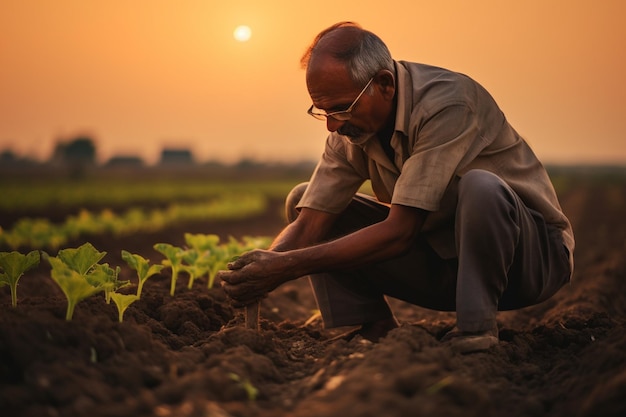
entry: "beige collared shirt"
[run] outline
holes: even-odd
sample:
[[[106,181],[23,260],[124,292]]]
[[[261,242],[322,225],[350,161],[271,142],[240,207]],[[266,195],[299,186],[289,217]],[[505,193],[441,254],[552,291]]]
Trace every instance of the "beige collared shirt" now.
[[[353,143],[346,137],[335,132],[328,136],[324,152],[314,172],[307,189],[298,206],[334,213],[339,213],[345,209],[363,182],[369,179],[376,198],[383,203],[397,204],[420,208],[431,212],[422,231],[431,234],[433,247],[444,257],[454,256],[454,241],[437,235],[437,230],[455,210],[455,198],[445,198],[456,179],[471,169],[483,169],[494,173],[510,185],[528,207],[542,213],[547,223],[554,225],[563,231],[564,244],[573,255],[574,239],[570,223],[563,213],[551,182],[544,168],[525,141],[510,125],[490,94],[481,86],[467,76],[444,69],[421,64],[396,61],[397,90],[397,107],[395,129],[391,141],[396,159],[391,161],[375,136]]]

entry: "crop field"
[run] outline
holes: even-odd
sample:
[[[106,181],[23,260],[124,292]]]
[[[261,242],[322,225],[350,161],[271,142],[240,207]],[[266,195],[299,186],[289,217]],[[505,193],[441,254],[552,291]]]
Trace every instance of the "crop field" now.
[[[305,417],[408,416],[507,416],[602,417],[626,415],[626,180],[623,169],[595,169],[555,169],[550,172],[562,205],[573,224],[577,242],[574,281],[541,305],[498,315],[501,343],[490,351],[466,355],[456,354],[438,340],[454,323],[454,314],[427,310],[392,299],[388,300],[402,325],[376,344],[356,338],[349,342],[334,337],[350,329],[323,329],[307,279],[285,283],[261,303],[259,331],[246,328],[243,310],[231,308],[213,275],[231,257],[252,247],[264,247],[284,225],[283,201],[290,188],[303,178],[267,178],[218,180],[157,178],[61,180],[0,179],[0,397],[0,416],[118,416],[122,417],[175,416]]]

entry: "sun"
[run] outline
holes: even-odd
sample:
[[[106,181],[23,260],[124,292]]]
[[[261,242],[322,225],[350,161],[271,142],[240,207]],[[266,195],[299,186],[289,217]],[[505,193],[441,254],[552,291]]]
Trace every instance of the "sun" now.
[[[237,27],[236,27],[233,33],[234,38],[238,41],[240,42],[244,42],[248,41],[251,37],[252,33],[250,27],[245,25],[241,25]]]

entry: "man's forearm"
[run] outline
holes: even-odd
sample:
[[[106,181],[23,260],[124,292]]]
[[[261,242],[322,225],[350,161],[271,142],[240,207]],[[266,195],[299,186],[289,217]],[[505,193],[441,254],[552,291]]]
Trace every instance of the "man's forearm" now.
[[[405,252],[413,242],[422,225],[425,218],[425,212],[421,210],[407,207],[396,207],[393,214],[384,221],[369,226],[337,239],[322,243],[304,245],[296,249],[288,249],[284,256],[285,264],[301,275],[307,275],[311,273],[345,269],[385,260],[398,256]]]
[[[283,230],[274,240],[269,250],[281,252],[308,247],[317,244],[325,239],[337,215],[311,210],[303,209],[300,217],[283,229]]]
[[[321,243],[316,245],[288,251],[285,255],[286,264],[291,266],[300,275],[307,275],[312,273],[346,269],[392,258],[404,252],[406,246],[387,238],[384,234],[379,233],[380,225],[374,225],[332,241]]]
[[[298,230],[299,228],[292,223],[282,230],[280,234],[276,237],[270,247],[270,250],[281,252],[297,249],[315,244],[320,240],[315,241],[313,236],[309,237],[305,235]]]

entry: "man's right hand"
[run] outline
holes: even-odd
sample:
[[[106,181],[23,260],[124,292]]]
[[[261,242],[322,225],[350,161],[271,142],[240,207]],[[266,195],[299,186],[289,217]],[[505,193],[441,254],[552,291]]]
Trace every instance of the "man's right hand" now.
[[[221,282],[221,286],[235,307],[242,307],[258,301],[266,297],[268,293],[284,283],[297,277],[287,263],[288,257],[282,253],[268,250],[254,250],[244,254],[234,261],[228,264],[228,270],[218,272],[217,277]]]

